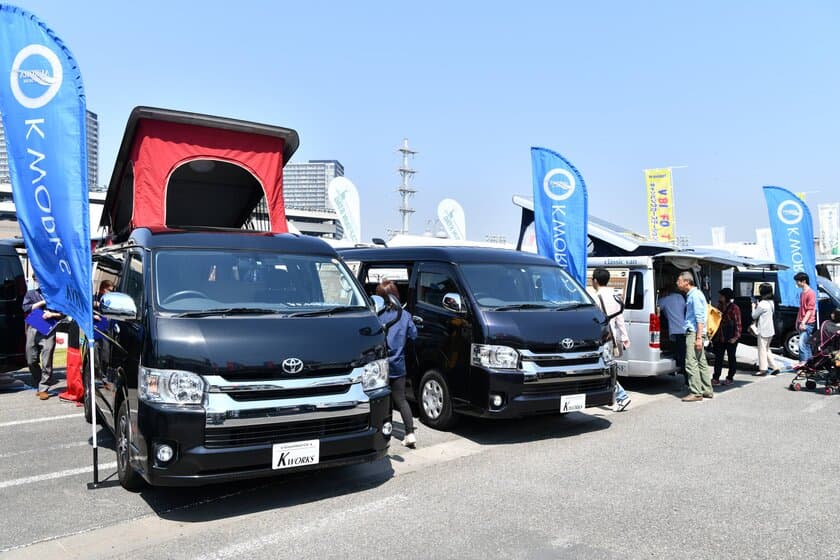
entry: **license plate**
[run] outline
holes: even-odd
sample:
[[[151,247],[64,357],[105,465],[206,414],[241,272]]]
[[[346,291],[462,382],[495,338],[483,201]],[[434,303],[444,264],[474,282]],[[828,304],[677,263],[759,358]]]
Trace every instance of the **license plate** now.
[[[313,465],[318,464],[320,457],[320,440],[310,440],[277,444],[274,444],[272,450],[272,468],[276,470]]]
[[[578,394],[574,395],[561,396],[561,412],[563,413],[583,410],[585,407],[586,394]]]

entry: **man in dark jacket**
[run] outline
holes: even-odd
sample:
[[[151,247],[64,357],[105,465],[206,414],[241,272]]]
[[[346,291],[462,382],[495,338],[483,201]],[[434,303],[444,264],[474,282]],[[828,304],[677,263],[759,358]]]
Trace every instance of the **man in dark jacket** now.
[[[54,384],[52,377],[52,371],[53,355],[55,347],[55,329],[44,335],[27,322],[26,327],[26,359],[33,381],[33,386],[37,387],[36,396],[42,400],[47,400],[50,396],[48,392],[50,386]],[[60,318],[63,314],[46,310],[46,302],[39,287],[27,291],[22,302],[22,309],[27,316],[34,310],[43,308],[43,319],[48,320]],[[33,275],[33,281],[38,281]]]

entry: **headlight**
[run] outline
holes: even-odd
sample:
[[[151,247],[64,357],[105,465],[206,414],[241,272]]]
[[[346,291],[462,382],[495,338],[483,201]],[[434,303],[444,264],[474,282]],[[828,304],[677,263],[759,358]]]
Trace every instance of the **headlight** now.
[[[203,400],[205,383],[202,377],[194,373],[184,371],[147,368],[140,366],[139,397],[143,401],[177,404],[200,404]]]
[[[503,346],[476,344],[472,344],[471,361],[472,365],[498,369],[517,369],[519,360],[519,353],[514,349],[509,347]]]
[[[362,388],[366,391],[370,391],[385,387],[388,383],[388,364],[387,359],[381,359],[370,362],[363,367],[362,380]]]
[[[612,342],[605,342],[601,347],[601,351],[603,360],[607,365],[615,360],[613,353]]]

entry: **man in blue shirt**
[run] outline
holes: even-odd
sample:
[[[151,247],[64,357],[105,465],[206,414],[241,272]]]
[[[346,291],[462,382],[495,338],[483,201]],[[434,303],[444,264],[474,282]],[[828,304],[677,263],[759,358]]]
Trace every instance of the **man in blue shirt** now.
[[[707,302],[702,292],[696,287],[693,275],[690,271],[684,271],[677,277],[677,288],[686,295],[685,325],[686,360],[685,364],[688,380],[690,393],[681,400],[685,402],[696,402],[701,401],[705,398],[713,398],[713,390],[704,348],[705,330],[707,319]]]
[[[405,395],[406,368],[405,359],[405,346],[409,338],[413,340],[417,339],[417,330],[410,313],[389,307],[379,317],[381,323],[386,326],[393,322],[388,328],[387,335],[389,380],[393,401],[402,416],[405,433],[403,444],[410,448],[414,448],[416,444],[416,437],[414,433],[413,416]],[[399,292],[396,285],[392,281],[385,279],[376,287],[376,294],[388,301],[388,295],[394,295],[399,301]]]
[[[660,317],[664,316],[667,322],[669,339],[674,348],[676,363],[679,373],[685,377],[686,384],[688,383],[688,379],[685,369],[686,346],[685,337],[685,316],[686,304],[685,297],[680,293],[674,290],[674,286],[666,286],[661,290],[659,301]]]

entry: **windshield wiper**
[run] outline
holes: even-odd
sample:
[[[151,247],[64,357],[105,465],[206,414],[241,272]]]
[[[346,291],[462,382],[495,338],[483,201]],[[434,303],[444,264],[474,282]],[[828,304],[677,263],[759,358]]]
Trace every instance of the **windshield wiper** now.
[[[182,318],[189,318],[211,316],[220,315],[224,316],[231,315],[254,315],[277,314],[283,313],[275,309],[265,308],[259,308],[239,307],[237,308],[221,308],[198,311],[193,311],[185,312],[175,315],[175,317]]]
[[[562,303],[558,303],[555,310],[563,310],[576,308],[585,306],[589,306],[594,305],[590,303],[576,302],[564,302]]]
[[[309,317],[327,315],[350,312],[355,312],[367,309],[365,306],[336,306],[334,307],[330,307],[309,311],[304,311],[292,313],[287,316],[291,317]]]
[[[506,311],[511,310],[534,309],[545,309],[553,307],[547,304],[525,303],[520,304],[514,304],[496,307],[492,308],[493,311]]]

